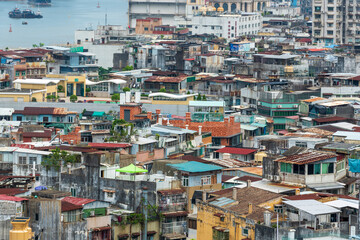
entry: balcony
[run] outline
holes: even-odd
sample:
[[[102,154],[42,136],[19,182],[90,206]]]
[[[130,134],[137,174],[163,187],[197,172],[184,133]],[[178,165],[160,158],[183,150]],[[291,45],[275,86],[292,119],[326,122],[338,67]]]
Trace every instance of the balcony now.
[[[163,235],[170,234],[185,234],[187,231],[187,221],[178,221],[174,222],[168,223],[163,223],[162,226],[162,231]]]
[[[172,203],[170,204],[159,204],[159,210],[162,212],[171,212],[182,211],[186,211],[186,205],[185,198],[183,202]]]

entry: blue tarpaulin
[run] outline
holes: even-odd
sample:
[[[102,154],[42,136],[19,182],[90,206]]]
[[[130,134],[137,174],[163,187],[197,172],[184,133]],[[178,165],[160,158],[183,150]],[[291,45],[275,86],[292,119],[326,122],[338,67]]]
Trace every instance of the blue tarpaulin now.
[[[35,190],[38,191],[43,190],[47,190],[47,187],[43,186],[42,186],[35,187]]]
[[[349,171],[355,173],[360,173],[360,159],[348,159],[349,163],[349,167],[350,167]]]

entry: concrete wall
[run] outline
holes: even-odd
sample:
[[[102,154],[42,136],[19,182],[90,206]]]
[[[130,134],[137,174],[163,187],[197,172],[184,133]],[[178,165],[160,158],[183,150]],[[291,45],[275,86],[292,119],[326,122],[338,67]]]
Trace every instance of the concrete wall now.
[[[87,239],[88,237],[88,233],[86,227],[87,222],[85,221],[77,221],[79,222],[62,223],[62,230],[61,239],[74,240],[80,240]]]
[[[0,239],[3,240],[8,240],[9,238],[9,232],[12,227],[11,224],[11,219],[6,219],[8,220],[0,220]]]

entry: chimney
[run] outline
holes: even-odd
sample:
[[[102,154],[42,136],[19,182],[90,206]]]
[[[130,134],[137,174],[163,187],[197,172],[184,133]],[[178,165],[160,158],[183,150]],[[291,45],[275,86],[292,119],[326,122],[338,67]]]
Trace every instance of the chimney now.
[[[264,210],[264,222],[265,226],[266,226],[270,227],[271,225],[271,211],[270,213],[267,209],[265,212]]]
[[[230,116],[229,119],[231,125],[233,125],[235,123],[234,120],[235,117],[234,116]]]
[[[164,125],[163,124],[162,119],[162,115],[160,114],[157,115],[158,120],[158,124]]]
[[[233,200],[235,200],[236,202],[237,198],[237,188],[235,187],[233,187],[232,196]]]
[[[191,113],[190,112],[186,112],[186,119],[191,119]]]
[[[247,188],[250,188],[251,186],[251,180],[247,180]]]
[[[229,123],[229,118],[224,118],[224,123],[227,124]]]
[[[189,125],[187,124],[185,125],[186,129],[187,131],[188,129]]]
[[[170,122],[168,118],[167,121],[167,126],[170,126]]]
[[[205,202],[206,202],[207,198],[207,194],[206,191],[203,191],[202,194],[202,201]]]
[[[248,208],[248,213],[251,214],[253,210],[253,205],[254,204],[250,203],[248,205],[249,210]]]
[[[202,126],[199,126],[199,129],[198,134],[201,135],[202,133]]]
[[[152,117],[152,113],[153,112],[149,111],[147,113],[147,119],[150,119],[151,121]]]
[[[300,195],[300,189],[298,188],[296,189],[295,190],[295,195]]]
[[[156,115],[158,115],[162,112],[161,111],[160,109],[156,109]]]

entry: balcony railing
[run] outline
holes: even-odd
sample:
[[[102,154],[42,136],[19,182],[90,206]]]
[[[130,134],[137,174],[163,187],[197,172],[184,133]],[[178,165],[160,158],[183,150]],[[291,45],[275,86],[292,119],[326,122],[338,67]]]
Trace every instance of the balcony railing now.
[[[181,234],[185,234],[187,231],[187,221],[178,221],[174,222],[168,223],[163,223],[162,226],[162,233],[165,234],[170,234],[174,233]]]

